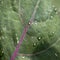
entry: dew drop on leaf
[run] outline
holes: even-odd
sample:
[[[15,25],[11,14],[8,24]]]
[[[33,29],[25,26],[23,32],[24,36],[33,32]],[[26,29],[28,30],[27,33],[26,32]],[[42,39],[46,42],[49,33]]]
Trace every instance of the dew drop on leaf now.
[[[33,47],[35,47],[37,44],[38,43],[33,43]]]
[[[17,40],[17,43],[19,43],[19,40]]]
[[[42,40],[41,39],[41,37],[37,37],[38,41]]]
[[[24,56],[21,58],[26,58]]]
[[[37,21],[35,21],[35,25],[37,25]]]
[[[52,32],[53,34],[55,33],[53,32]]]
[[[54,16],[50,16],[51,20],[53,17]]]
[[[3,51],[2,52],[3,54]]]
[[[18,40],[18,37],[15,38]]]
[[[57,11],[57,8],[55,8],[55,11]]]
[[[58,12],[55,13],[58,14]]]
[[[58,56],[56,52],[55,55],[56,56]]]
[[[32,23],[29,22],[28,24],[30,25]]]

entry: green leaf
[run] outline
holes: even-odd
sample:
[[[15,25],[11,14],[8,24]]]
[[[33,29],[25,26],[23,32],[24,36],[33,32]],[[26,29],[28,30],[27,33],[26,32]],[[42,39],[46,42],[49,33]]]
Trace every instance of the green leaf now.
[[[60,7],[60,0],[41,0],[36,13],[34,20],[30,26],[26,35],[26,36],[23,41],[19,50],[18,57],[17,55],[16,60],[60,60],[60,9],[59,11]],[[24,28],[28,23],[31,17],[37,2],[37,0],[0,0],[0,60],[10,60],[11,57],[16,47],[19,42],[21,36]]]

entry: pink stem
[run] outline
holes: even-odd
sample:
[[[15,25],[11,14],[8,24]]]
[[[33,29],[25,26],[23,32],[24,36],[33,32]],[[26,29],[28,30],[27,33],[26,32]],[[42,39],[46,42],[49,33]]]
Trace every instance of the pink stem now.
[[[10,60],[15,60],[15,58],[17,55],[20,47],[25,36],[27,31],[28,31],[29,26],[31,25],[34,19],[38,6],[40,2],[40,0],[38,0],[33,13],[29,23],[31,24],[27,24],[24,29],[22,35],[18,44],[15,51],[14,51],[13,55],[12,55]]]
[[[24,29],[21,37],[19,43],[16,48],[16,51],[15,49],[13,56],[12,54],[11,60],[15,60],[16,55],[17,56],[20,46],[21,45],[24,38],[28,29],[29,25],[24,28]]]

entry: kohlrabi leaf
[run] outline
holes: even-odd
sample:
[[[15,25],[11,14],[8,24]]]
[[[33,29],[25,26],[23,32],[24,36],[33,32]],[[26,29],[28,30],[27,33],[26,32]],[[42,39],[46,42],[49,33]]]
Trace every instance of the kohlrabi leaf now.
[[[20,47],[18,54],[16,58],[16,60],[60,60],[60,0],[40,0],[40,2],[38,6],[37,6],[38,8],[35,15],[34,19],[31,25],[30,25],[25,37]],[[34,9],[36,5],[38,0],[0,0],[0,60],[10,60],[11,57],[16,48],[17,44],[18,44],[23,31],[24,27],[29,24],[29,22],[34,11]]]

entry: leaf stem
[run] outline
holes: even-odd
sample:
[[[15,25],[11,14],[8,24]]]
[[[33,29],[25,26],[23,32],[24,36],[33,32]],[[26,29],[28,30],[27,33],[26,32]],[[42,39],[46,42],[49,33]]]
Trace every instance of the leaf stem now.
[[[15,60],[15,58],[17,55],[20,47],[22,43],[25,36],[26,36],[26,32],[27,32],[29,27],[33,21],[34,20],[37,9],[40,2],[40,0],[38,0],[33,12],[31,17],[30,20],[30,24],[29,25],[27,24],[24,29],[20,38],[20,40],[13,54],[12,55],[10,60]]]

